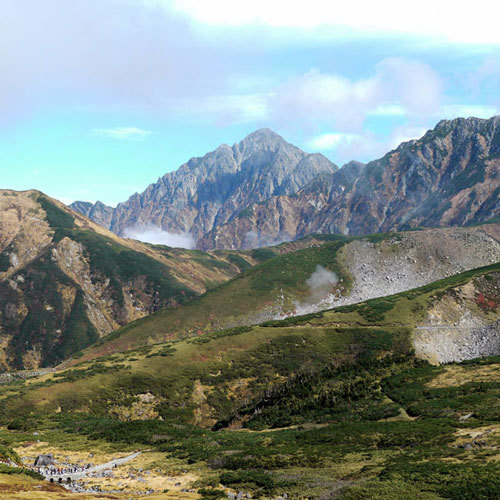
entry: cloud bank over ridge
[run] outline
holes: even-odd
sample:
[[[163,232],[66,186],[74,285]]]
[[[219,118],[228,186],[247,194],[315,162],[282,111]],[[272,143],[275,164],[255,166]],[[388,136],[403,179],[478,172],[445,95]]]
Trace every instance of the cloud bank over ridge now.
[[[194,239],[187,233],[169,233],[154,225],[149,224],[147,225],[142,225],[126,228],[123,233],[123,237],[134,239],[148,243],[180,248],[190,249],[194,248],[195,244]]]

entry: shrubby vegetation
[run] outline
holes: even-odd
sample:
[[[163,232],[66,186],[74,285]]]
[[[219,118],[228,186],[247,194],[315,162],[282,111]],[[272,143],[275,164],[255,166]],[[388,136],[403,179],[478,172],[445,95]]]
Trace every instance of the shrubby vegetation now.
[[[235,253],[228,253],[227,258],[230,262],[236,266],[237,266],[241,273],[251,268],[251,266],[244,258],[239,255]]]
[[[15,475],[22,474],[39,480],[43,480],[44,476],[36,472],[29,469],[18,467],[11,467],[0,463],[0,474]]]
[[[130,366],[126,366],[122,364],[116,364],[108,366],[101,363],[97,362],[84,369],[73,369],[58,373],[54,373],[54,378],[61,382],[72,382],[86,378],[88,378],[98,374],[106,374],[115,373],[119,371],[130,369]]]
[[[205,472],[210,479],[197,485],[203,498],[216,498],[221,494],[219,484],[267,498],[287,494],[289,498],[338,499],[424,500],[497,499],[500,494],[498,453],[500,424],[499,381],[500,356],[436,367],[414,357],[410,340],[413,323],[439,293],[453,293],[452,283],[463,283],[463,276],[415,291],[346,308],[256,326],[227,329],[161,345],[152,345],[78,366],[58,376],[67,386],[59,386],[54,396],[37,384],[15,386],[19,392],[5,392],[0,399],[0,422],[18,430],[30,430],[44,424],[65,433],[84,435],[95,441],[156,450],[170,459]],[[155,409],[163,420],[119,422],[110,417],[110,405],[130,406],[144,393],[152,393],[158,403]],[[498,270],[497,265],[468,275],[469,279]]]
[[[241,326],[227,329],[215,332],[207,333],[202,336],[193,338],[189,342],[196,344],[204,344],[217,339],[228,337],[241,334],[252,330],[252,326]]]
[[[6,462],[11,461],[15,463],[20,463],[21,460],[18,454],[3,442],[0,442],[0,461]]]
[[[8,270],[10,266],[10,261],[9,254],[8,256],[5,252],[1,252],[3,253],[0,253],[0,272],[4,272]]]

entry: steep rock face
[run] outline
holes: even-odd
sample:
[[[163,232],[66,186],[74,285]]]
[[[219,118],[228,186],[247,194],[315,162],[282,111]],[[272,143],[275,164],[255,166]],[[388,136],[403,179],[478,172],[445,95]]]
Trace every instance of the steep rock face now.
[[[110,227],[114,209],[106,205],[99,201],[94,204],[88,202],[80,201],[76,201],[70,205],[70,208],[94,221],[98,224],[106,228]]]
[[[234,146],[223,145],[201,158],[193,158],[174,172],[168,173],[140,194],[136,194],[117,206],[110,221],[101,219],[106,227],[120,235],[128,227],[152,224],[174,233],[189,232],[197,240],[214,227],[225,223],[250,204],[264,201],[276,196],[293,194],[319,174],[336,172],[337,167],[321,154],[308,154],[288,143],[269,129],[262,129],[251,134]],[[81,202],[75,202],[71,207],[99,222],[95,213],[96,206],[89,206]]]
[[[483,221],[500,214],[500,116],[489,120],[471,118],[440,122],[433,130],[426,133],[421,139],[404,143],[381,159],[368,164],[363,174],[353,185],[352,189],[331,202],[326,218],[317,225],[321,231],[337,231],[352,234],[412,228],[420,225],[431,226],[463,225]]]
[[[358,162],[351,162],[335,172],[318,174],[297,193],[290,196],[275,196],[264,202],[251,205],[231,219],[227,224],[217,226],[198,240],[197,247],[201,249],[217,248],[236,249],[254,248],[267,245],[277,244],[284,241],[292,241],[299,237],[322,231],[318,228],[327,216],[331,201],[336,199],[352,188],[354,182],[364,169],[364,165]]]
[[[130,321],[143,317],[163,307],[175,306],[206,291],[207,287],[227,280],[254,263],[251,257],[224,253],[214,255],[147,245],[136,241],[122,239],[59,203],[36,191],[18,192],[0,190],[0,369],[19,368],[33,369],[56,363]]]
[[[417,326],[414,333],[413,342],[417,356],[427,360],[432,363],[446,363],[455,362],[487,356],[498,355],[500,351],[500,321],[498,317],[498,309],[500,305],[500,273],[492,273],[487,276],[478,277],[465,284],[454,289],[452,293],[447,293],[437,299],[427,313],[426,321]]]
[[[315,232],[359,235],[396,230],[403,230],[419,226],[457,226],[482,222],[500,215],[500,116],[487,120],[473,118],[439,122],[434,130],[428,132],[420,139],[401,144],[398,148],[383,157],[364,166],[351,162],[334,174],[318,176],[293,196],[281,197],[246,209],[247,219],[235,218],[224,225],[215,228],[198,242],[198,248],[239,248],[243,239],[242,234],[252,234],[255,241],[265,240],[270,233],[274,236],[283,226],[288,228],[287,239],[293,239]],[[273,226],[268,222],[278,220],[281,226]]]

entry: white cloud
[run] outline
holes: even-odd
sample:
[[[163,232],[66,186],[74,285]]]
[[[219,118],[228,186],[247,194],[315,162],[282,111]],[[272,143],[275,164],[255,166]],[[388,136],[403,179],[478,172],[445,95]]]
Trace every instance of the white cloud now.
[[[370,161],[376,159],[405,142],[422,137],[427,130],[426,128],[407,124],[395,128],[389,137],[381,137],[368,130],[363,130],[357,134],[325,133],[312,138],[306,143],[312,150],[329,151],[333,160],[338,163],[343,163],[351,160],[366,161]]]
[[[232,0],[174,0],[141,0],[151,4],[163,5],[171,10],[173,4],[176,9],[200,24],[231,26],[262,25],[277,28],[297,28],[308,29],[329,28],[330,37],[364,37],[368,34],[398,34],[425,37],[426,42],[433,38],[442,39],[460,43],[500,43],[500,33],[497,28],[498,6],[489,0],[477,0],[472,8],[466,3],[460,4],[453,0],[422,0],[417,4],[402,8],[399,0],[328,2],[321,0],[309,0],[305,2],[291,2],[287,0],[254,0],[250,2],[236,2]]]
[[[371,115],[424,116],[437,111],[441,102],[442,83],[439,77],[431,67],[421,61],[401,58],[386,58],[376,65],[373,74],[366,79],[352,80],[336,74],[326,74],[314,69],[303,75],[293,78],[277,89],[269,100],[270,114],[277,122],[286,125],[298,122],[315,126],[327,125],[351,132],[360,130],[366,118]]]
[[[194,33],[186,19],[171,12],[133,0],[43,0],[1,0],[0,29],[0,122],[32,112],[53,102],[63,102],[86,108],[110,111],[148,111],[152,113],[164,113],[179,98],[203,96],[224,93],[226,86],[226,78],[232,69],[221,59],[214,40],[202,43],[199,34]]]
[[[97,128],[92,130],[91,135],[120,140],[143,140],[147,137],[153,133],[147,130],[142,129],[135,127],[118,127],[109,129],[101,128]]]
[[[321,151],[330,150],[336,149],[339,145],[344,144],[349,144],[359,138],[359,136],[355,134],[331,133],[325,133],[314,137],[308,141],[307,145],[312,149]]]
[[[126,228],[123,232],[124,237],[138,240],[154,244],[166,245],[172,247],[185,248],[189,249],[194,248],[195,242],[191,235],[187,233],[170,233],[150,224]]]
[[[403,116],[407,115],[408,111],[403,106],[395,104],[381,104],[374,109],[368,111],[368,115],[373,116]]]
[[[401,143],[420,138],[427,132],[426,128],[407,124],[402,126],[396,127],[393,131],[387,144],[387,151],[391,149],[397,148]]]
[[[371,103],[377,100],[379,90],[374,79],[351,81],[343,76],[332,74],[326,74],[314,69],[305,74],[294,78],[279,88],[270,100],[270,105],[274,119],[287,123],[298,120],[305,122],[317,123],[324,120],[336,122],[343,127],[356,128],[361,124],[368,110],[373,107]]]
[[[173,110],[180,116],[187,116],[191,115],[202,116],[208,116],[215,120],[219,125],[223,125],[239,123],[244,123],[267,120],[269,111],[267,102],[270,94],[262,93],[255,93],[253,94],[239,94],[217,95],[196,98],[196,103],[190,98],[178,99],[172,105]]]

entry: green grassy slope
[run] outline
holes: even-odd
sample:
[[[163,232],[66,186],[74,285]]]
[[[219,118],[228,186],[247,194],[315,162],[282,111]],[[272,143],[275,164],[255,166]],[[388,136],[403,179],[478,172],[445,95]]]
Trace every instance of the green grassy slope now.
[[[461,301],[461,306],[477,310],[493,323],[500,305],[500,297],[488,297],[496,301],[492,308],[481,309],[483,302],[479,300],[481,287],[498,281],[500,263],[458,275],[405,293],[305,316],[289,318],[281,321],[270,321],[254,327],[237,327],[182,340],[173,341],[83,362],[44,381],[40,387],[29,383],[24,400],[8,399],[4,403],[27,415],[33,408],[50,412],[60,406],[64,411],[72,411],[87,405],[88,397],[92,397],[92,413],[105,416],[111,404],[120,404],[132,394],[153,389],[157,390],[167,416],[189,421],[193,419],[193,410],[204,405],[193,401],[194,381],[199,380],[209,393],[232,394],[229,398],[215,398],[204,406],[203,417],[216,421],[229,416],[241,401],[303,370],[312,371],[328,366],[376,359],[386,354],[405,355],[412,352],[412,334],[415,326],[424,320],[429,309],[439,300],[458,300],[459,288],[468,283],[474,284],[478,295]],[[25,411],[18,406],[26,405]]]
[[[160,311],[148,317],[132,323],[118,330],[96,345],[85,351],[83,359],[87,360],[106,355],[132,349],[145,345],[202,334],[219,329],[264,321],[279,311],[293,311],[296,303],[309,298],[310,290],[306,282],[318,265],[336,273],[340,280],[337,287],[332,287],[332,291],[338,290],[342,294],[348,293],[351,285],[351,277],[339,257],[339,250],[346,244],[355,239],[334,235],[315,235],[294,243],[286,243],[275,247],[249,251],[253,259],[262,258],[266,260],[180,308]],[[392,234],[366,236],[367,241],[376,242],[392,237]]]
[[[433,367],[412,355],[412,331],[436,303],[454,301],[494,322],[500,308],[500,295],[490,296],[487,308],[480,296],[483,285],[500,291],[500,264],[462,274],[403,294],[307,316],[217,332],[101,358],[42,378],[0,386],[0,420],[13,431],[79,433],[101,440],[154,448],[204,472],[205,485],[221,485],[267,498],[287,492],[291,498],[398,499],[497,499],[499,492],[500,403],[500,357]]]

